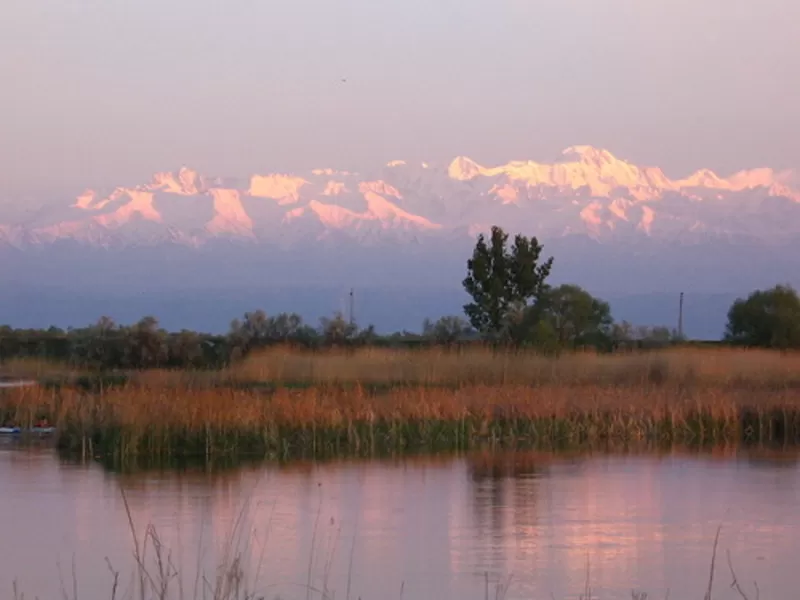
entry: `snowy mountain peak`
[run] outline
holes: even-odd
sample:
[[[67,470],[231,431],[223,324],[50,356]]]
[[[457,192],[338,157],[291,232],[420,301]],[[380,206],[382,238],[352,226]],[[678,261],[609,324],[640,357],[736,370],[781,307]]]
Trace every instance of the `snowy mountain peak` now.
[[[486,168],[466,156],[458,156],[445,168],[428,168],[428,164],[394,160],[364,175],[328,168],[302,173],[255,173],[243,185],[203,177],[190,167],[156,173],[148,183],[128,188],[118,187],[106,195],[88,189],[75,199],[25,222],[0,217],[0,242],[17,246],[68,239],[87,244],[168,242],[196,245],[221,237],[259,242],[300,243],[343,235],[364,244],[388,239],[418,242],[430,235],[467,236],[492,224],[545,237],[583,234],[602,240],[640,236],[680,239],[686,236],[708,235],[770,239],[775,236],[800,234],[800,182],[795,172],[756,168],[724,177],[703,168],[683,179],[669,179],[659,167],[635,165],[603,149],[582,145],[567,147],[554,162],[514,161]]]
[[[282,174],[272,174],[270,175],[254,175],[251,179],[249,191],[250,195],[256,197],[270,198],[285,203],[295,203],[299,198],[301,189],[308,183],[304,178],[300,177]]]
[[[159,172],[153,175],[152,181],[150,185],[146,186],[148,190],[157,191],[165,191],[171,193],[183,195],[195,195],[204,191],[204,183],[196,171],[185,166],[182,166],[177,173],[169,172]]]
[[[96,202],[97,194],[92,190],[85,190],[81,195],[77,197],[75,202],[70,206],[72,207],[82,209],[88,209]]]
[[[470,158],[463,156],[458,156],[450,164],[448,168],[448,174],[451,179],[463,181],[472,179],[480,175],[484,174],[484,169]]]
[[[193,195],[199,193],[198,185],[200,182],[197,172],[187,167],[180,167],[178,174],[178,180],[184,193]]]
[[[612,153],[607,150],[597,148],[587,145],[575,145],[567,148],[562,151],[559,162],[581,162],[599,168],[603,166],[620,162]]]

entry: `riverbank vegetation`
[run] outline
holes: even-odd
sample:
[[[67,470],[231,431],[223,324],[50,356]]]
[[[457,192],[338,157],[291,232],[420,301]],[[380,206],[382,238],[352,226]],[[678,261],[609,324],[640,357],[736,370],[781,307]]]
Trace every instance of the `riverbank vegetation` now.
[[[508,385],[542,386],[637,386],[644,391],[647,386],[664,385],[682,389],[692,388],[705,390],[711,388],[777,391],[800,387],[800,353],[741,348],[682,346],[658,350],[603,353],[588,351],[549,355],[528,349],[497,349],[479,346],[434,347],[413,349],[359,348],[336,348],[311,350],[289,346],[272,346],[249,354],[231,365],[216,370],[154,368],[99,371],[72,367],[55,362],[30,359],[7,361],[3,371],[11,378],[36,380],[46,388],[73,387],[98,391],[123,386],[192,390],[214,388],[256,389],[305,388],[326,385],[359,386],[367,390],[379,391],[399,387],[438,387],[461,388],[471,385],[499,386]]]
[[[379,336],[372,326],[362,329],[339,314],[330,319],[323,319],[317,329],[309,325],[297,314],[280,314],[270,317],[259,309],[234,320],[227,335],[214,335],[191,331],[169,332],[160,327],[156,318],[146,317],[133,325],[120,325],[105,316],[89,327],[65,330],[53,327],[46,330],[14,329],[7,326],[0,326],[0,374],[34,376],[61,371],[87,371],[100,372],[155,369],[206,371],[225,369],[240,363],[252,354],[273,348],[287,348],[323,351],[332,349],[353,350],[368,348],[404,351],[439,349],[486,349],[509,345],[483,338],[460,316],[445,316],[435,321],[425,320],[420,332],[403,331]],[[622,322],[611,326],[606,336],[572,342],[554,342],[549,345],[517,345],[546,354],[583,350],[609,353],[614,350],[655,349],[668,347],[677,343],[673,334],[665,327],[638,327]]]
[[[66,450],[121,461],[143,456],[167,460],[177,456],[219,457],[240,454],[285,458],[299,456],[361,455],[430,450],[464,450],[479,447],[566,447],[584,444],[649,440],[673,443],[762,442],[800,442],[800,355],[752,350],[684,350],[608,355],[578,354],[550,358],[533,352],[375,350],[314,352],[276,349],[250,357],[234,368],[210,374],[179,371],[152,371],[131,374],[128,381],[84,389],[68,385],[9,389],[0,394],[0,409],[5,421],[27,426],[44,417],[57,428],[58,443]]]

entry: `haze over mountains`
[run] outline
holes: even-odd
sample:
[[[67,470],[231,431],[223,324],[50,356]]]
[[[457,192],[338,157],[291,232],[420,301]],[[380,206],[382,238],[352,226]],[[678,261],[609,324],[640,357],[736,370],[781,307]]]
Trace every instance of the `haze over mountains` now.
[[[658,167],[638,166],[590,145],[566,148],[549,164],[521,160],[487,168],[464,156],[442,165],[397,161],[358,173],[325,168],[299,173],[260,173],[242,181],[201,174],[187,167],[155,174],[150,181],[134,187],[87,191],[21,218],[5,208],[13,206],[14,198],[0,199],[0,274],[5,282],[0,300],[0,321],[34,325],[80,325],[106,313],[122,321],[154,313],[165,326],[218,330],[240,312],[262,306],[269,311],[294,310],[311,318],[342,308],[340,298],[351,287],[357,287],[359,322],[374,322],[379,329],[418,328],[423,317],[459,313],[464,299],[460,285],[475,236],[496,224],[511,232],[538,236],[555,260],[553,282],[575,282],[610,300],[617,318],[628,318],[642,324],[674,324],[677,293],[687,292],[686,333],[700,337],[718,337],[729,301],[753,288],[794,281],[800,244],[800,179],[797,172],[755,168],[723,177],[703,168],[680,179],[670,179]]]

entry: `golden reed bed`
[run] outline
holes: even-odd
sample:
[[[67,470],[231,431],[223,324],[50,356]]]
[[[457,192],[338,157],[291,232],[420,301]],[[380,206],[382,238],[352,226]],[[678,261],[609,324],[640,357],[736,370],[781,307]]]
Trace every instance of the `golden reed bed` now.
[[[800,354],[754,350],[677,348],[661,351],[610,354],[576,353],[550,358],[528,351],[494,351],[487,349],[448,350],[444,349],[415,350],[367,349],[352,351],[334,351],[314,352],[276,348],[250,355],[242,362],[227,370],[211,374],[158,371],[145,372],[138,379],[139,383],[152,386],[169,385],[199,386],[227,381],[319,384],[340,383],[465,386],[470,385],[642,385],[646,383],[661,383],[722,386],[791,387],[800,386]]]
[[[432,449],[467,449],[482,445],[565,444],[645,440],[679,442],[800,441],[800,355],[738,350],[677,350],[614,355],[575,354],[553,359],[525,352],[364,350],[355,352],[303,352],[277,349],[255,355],[229,370],[210,373],[153,371],[132,374],[127,385],[90,393],[67,387],[6,390],[0,397],[0,410],[8,421],[26,426],[45,415],[59,430],[59,441],[64,447],[118,456],[254,453],[285,456]]]
[[[623,352],[614,354],[574,353],[551,358],[528,351],[493,351],[489,349],[470,348],[459,351],[440,348],[413,350],[368,348],[351,351],[341,350],[307,351],[276,347],[252,354],[232,367],[218,371],[174,371],[154,369],[142,372],[125,373],[135,385],[151,387],[199,387],[240,383],[326,384],[339,383],[429,385],[571,385],[640,385],[646,382],[722,386],[791,387],[800,386],[800,353],[726,348],[722,347],[705,349],[685,347],[645,352]],[[21,378],[66,379],[92,374],[62,364],[30,360],[13,360],[0,364],[0,375]]]

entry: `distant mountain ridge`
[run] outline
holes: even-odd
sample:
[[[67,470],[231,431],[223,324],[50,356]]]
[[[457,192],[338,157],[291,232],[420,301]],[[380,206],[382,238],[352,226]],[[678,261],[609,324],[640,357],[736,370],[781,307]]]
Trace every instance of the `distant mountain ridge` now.
[[[768,241],[782,236],[800,234],[800,186],[796,172],[760,168],[743,171],[724,178],[704,168],[679,181],[670,179],[657,167],[640,167],[614,156],[611,152],[589,146],[571,146],[550,164],[516,160],[497,167],[485,167],[463,156],[442,167],[394,161],[377,170],[363,174],[319,168],[306,173],[258,173],[241,182],[202,175],[184,166],[176,172],[157,172],[148,183],[128,188],[120,187],[106,193],[90,190],[27,221],[5,221],[0,211],[0,241],[18,248],[67,240],[98,246],[163,243],[198,246],[215,239],[276,243],[287,246],[340,235],[365,245],[378,239],[406,242],[432,237],[473,236],[494,223],[548,238],[579,234],[603,241],[639,236],[688,241],[702,236],[745,237]]]
[[[351,287],[373,290],[371,303],[363,312],[378,326],[419,328],[421,306],[429,318],[461,312],[464,299],[460,284],[476,235],[497,224],[512,233],[538,236],[546,254],[554,256],[553,282],[574,282],[601,296],[616,297],[614,305],[643,324],[674,324],[674,298],[682,291],[697,299],[696,332],[704,337],[718,335],[724,322],[720,301],[780,282],[797,283],[800,263],[800,179],[796,171],[755,168],[723,177],[703,168],[681,179],[669,179],[659,167],[639,166],[592,146],[571,146],[549,163],[518,161],[487,167],[463,156],[441,165],[396,161],[359,172],[323,168],[294,173],[264,172],[242,179],[206,176],[186,167],[158,173],[141,185],[85,192],[52,204],[34,214],[8,210],[13,198],[0,200],[0,317],[47,326],[60,314],[59,325],[83,325],[97,318],[99,298],[109,298],[106,314],[123,316],[144,308],[167,323],[202,328],[202,323],[255,308],[320,314],[340,309],[337,298]],[[404,298],[404,290],[412,290],[422,304],[412,307]],[[261,297],[266,305],[250,305],[252,299]]]

